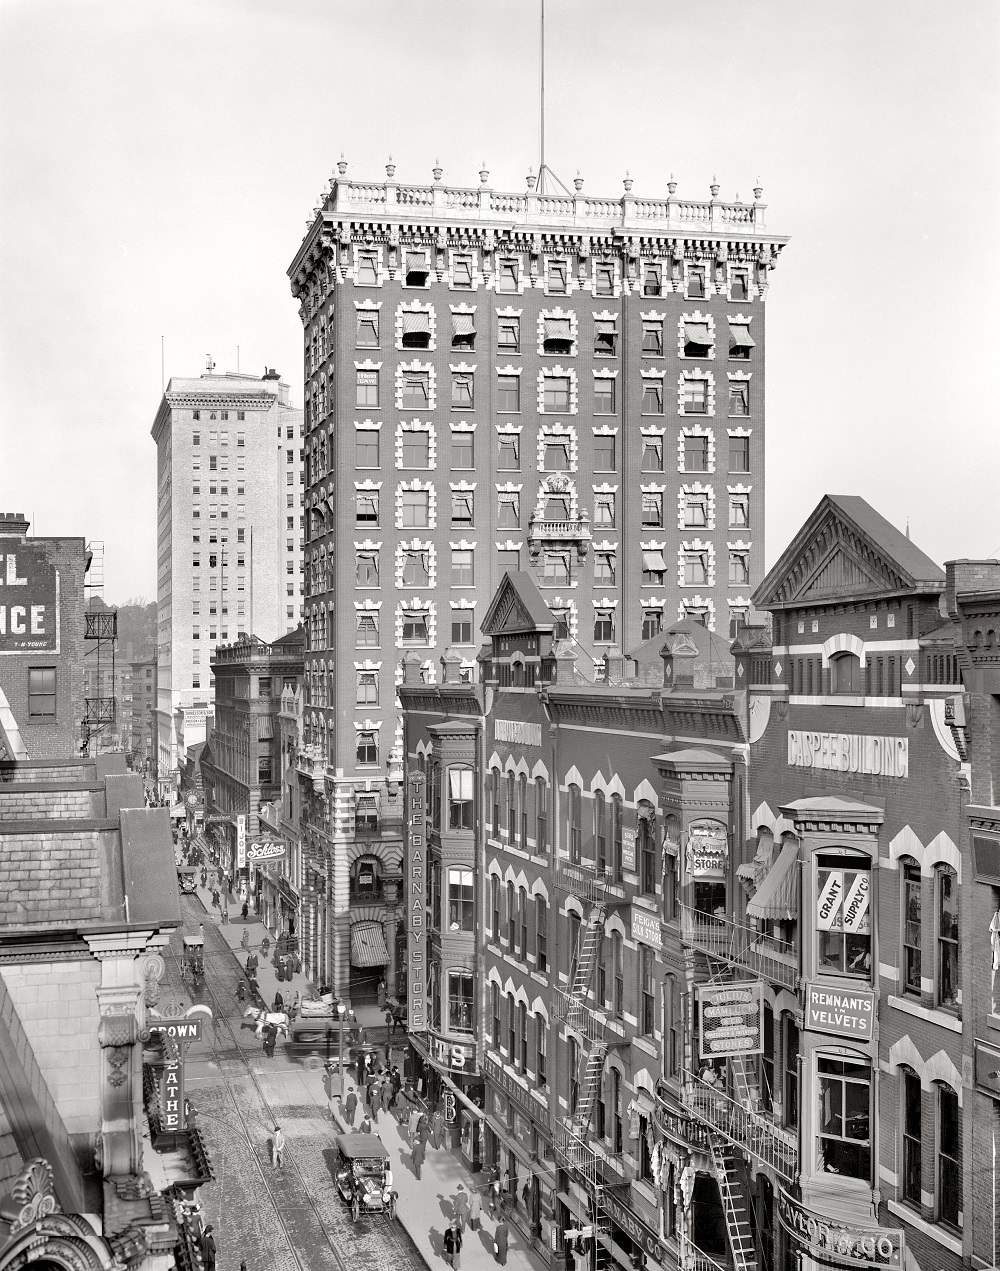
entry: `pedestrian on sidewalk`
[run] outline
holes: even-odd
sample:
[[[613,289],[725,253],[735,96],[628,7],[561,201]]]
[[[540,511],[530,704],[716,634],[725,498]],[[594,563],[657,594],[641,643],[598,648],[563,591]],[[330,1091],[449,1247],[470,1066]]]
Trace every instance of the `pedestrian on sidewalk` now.
[[[212,907],[216,909],[221,909],[220,900],[220,895],[218,889],[214,888],[213,887],[211,899]]]
[[[229,924],[230,918],[229,919],[228,903],[223,903],[221,906],[221,921],[223,925]]]
[[[279,1170],[282,1168],[285,1145],[284,1135],[279,1126],[275,1126],[273,1137],[273,1161],[275,1169]]]
[[[284,1009],[284,1000],[280,991],[281,990],[277,990],[275,996],[273,1006],[273,1011],[276,1013],[281,1013]]]
[[[521,1198],[526,1214],[530,1214],[530,1207],[531,1187],[532,1179],[530,1175],[526,1178],[521,1194]]]
[[[418,1123],[417,1132],[418,1141],[423,1145],[425,1151],[431,1134],[430,1123],[426,1113],[421,1113]]]
[[[413,1146],[411,1150],[411,1161],[414,1171],[416,1180],[420,1182],[421,1176],[421,1170],[425,1157],[425,1144],[418,1139]]]
[[[499,1172],[496,1166],[492,1166],[492,1178],[489,1185],[491,1215],[495,1218],[500,1217],[500,1202],[501,1186]]]
[[[409,1102],[401,1086],[396,1093],[393,1102],[393,1109],[398,1123],[401,1127],[406,1121],[409,1108]]]
[[[350,1127],[354,1127],[355,1114],[358,1103],[357,1094],[352,1086],[347,1094],[344,1106],[345,1119]]]
[[[382,1091],[381,1082],[377,1080],[372,1082],[369,1088],[369,1102],[370,1112],[373,1123],[378,1123],[378,1115],[382,1105]]]
[[[244,897],[242,904],[241,912],[244,922],[248,921],[249,907],[249,901]]]
[[[444,1233],[444,1252],[454,1271],[458,1271],[460,1264],[460,1256],[462,1244],[462,1232],[453,1219]]]
[[[409,1115],[408,1130],[408,1137],[412,1149],[417,1141],[417,1132],[422,1113],[415,1103],[411,1108]]]
[[[392,1087],[393,1097],[399,1094],[402,1084],[402,1077],[398,1065],[393,1065],[391,1069],[390,1076]]]
[[[455,1219],[461,1232],[463,1232],[469,1220],[469,1198],[463,1184],[459,1183],[457,1187],[456,1195],[453,1202],[453,1206],[455,1213]]]
[[[359,1130],[360,1133],[367,1134],[372,1134],[372,1123],[368,1115],[366,1115],[363,1120]]]
[[[213,1226],[209,1223],[204,1229],[199,1241],[204,1271],[215,1271],[216,1261],[216,1245],[213,1233]]]
[[[236,994],[237,1000],[242,1004],[246,999],[246,985],[244,980],[241,976],[237,983]]]
[[[277,1037],[277,1029],[275,1025],[268,1023],[263,1030],[264,1046],[264,1053],[269,1059],[274,1057],[275,1048]]]
[[[377,1004],[379,1009],[384,1009],[386,1002],[386,982],[384,978],[381,978],[378,983],[377,994]]]
[[[494,1242],[494,1252],[496,1260],[501,1266],[506,1265],[509,1239],[509,1230],[507,1220],[502,1212],[496,1227]]]
[[[269,954],[270,942],[269,936],[265,934],[261,943],[261,949],[264,957],[266,958]]]
[[[290,1020],[294,1022],[298,1015],[300,1007],[300,995],[297,989],[294,994],[289,1012]]]
[[[245,951],[249,951],[249,933],[248,928],[245,927],[241,937],[241,948]]]
[[[432,1130],[432,1140],[434,1148],[439,1150],[442,1145],[444,1136],[444,1116],[439,1106],[434,1111],[431,1124]]]
[[[360,1089],[364,1086],[365,1076],[365,1057],[363,1053],[358,1055],[357,1064],[357,1083]]]
[[[472,1230],[478,1232],[481,1224],[481,1212],[482,1200],[479,1188],[472,1188],[469,1200],[469,1225]]]

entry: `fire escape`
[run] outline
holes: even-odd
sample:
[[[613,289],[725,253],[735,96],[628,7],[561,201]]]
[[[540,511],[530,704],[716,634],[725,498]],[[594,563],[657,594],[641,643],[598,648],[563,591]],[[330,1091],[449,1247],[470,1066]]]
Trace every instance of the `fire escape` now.
[[[751,1202],[746,1190],[740,1157],[751,1158],[774,1172],[787,1186],[793,1184],[797,1170],[797,1135],[781,1126],[765,1105],[755,1066],[742,1054],[728,1056],[730,1087],[728,1091],[687,1072],[682,1097],[685,1110],[705,1127],[712,1166],[719,1188],[733,1265],[737,1271],[758,1271]],[[731,918],[705,914],[681,904],[681,940],[689,950],[706,958],[711,980],[723,983],[756,976],[794,991],[799,977],[795,947]],[[690,1268],[699,1268],[713,1261],[687,1241]]]
[[[610,1046],[605,1014],[594,1007],[591,994],[592,982],[609,903],[618,903],[616,896],[609,894],[610,872],[585,865],[567,865],[560,871],[557,887],[561,892],[575,896],[585,905],[585,921],[581,925],[573,963],[574,971],[571,987],[557,996],[556,1017],[585,1040],[585,1048],[580,1058],[581,1073],[574,1105],[554,1134],[554,1150],[568,1174],[582,1186],[590,1201],[591,1225],[580,1233],[593,1238],[594,1271],[602,1271],[611,1264],[611,1220],[604,1203],[605,1188],[619,1179],[610,1179],[604,1160],[594,1151],[589,1135],[591,1120],[603,1076],[604,1064]]]

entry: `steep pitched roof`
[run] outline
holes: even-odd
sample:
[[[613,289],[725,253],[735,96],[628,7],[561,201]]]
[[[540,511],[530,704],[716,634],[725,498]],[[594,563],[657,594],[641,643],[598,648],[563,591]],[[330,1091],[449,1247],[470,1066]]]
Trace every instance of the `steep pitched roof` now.
[[[539,630],[552,633],[555,625],[553,617],[530,573],[523,571],[506,573],[489,607],[482,625],[482,634],[488,637],[504,633],[515,634]]]
[[[825,495],[755,592],[752,601],[757,609],[768,610],[826,604],[846,598],[875,598],[940,591],[944,586],[945,572],[861,497]]]

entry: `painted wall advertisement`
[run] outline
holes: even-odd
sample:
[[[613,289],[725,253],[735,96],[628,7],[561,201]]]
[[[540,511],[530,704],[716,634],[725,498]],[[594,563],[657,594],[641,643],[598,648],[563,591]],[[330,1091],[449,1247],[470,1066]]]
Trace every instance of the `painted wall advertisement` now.
[[[692,824],[688,832],[686,855],[688,873],[693,878],[725,878],[728,861],[728,836],[725,826],[711,821]]]
[[[42,651],[59,652],[58,573],[41,548],[29,546],[22,539],[0,539],[0,653],[6,654]]]
[[[904,1265],[905,1239],[903,1230],[885,1227],[869,1228],[848,1225],[812,1211],[793,1198],[782,1187],[777,1196],[777,1214],[782,1227],[793,1236],[799,1245],[822,1258],[824,1263],[832,1258],[839,1265],[895,1268]]]
[[[634,904],[631,908],[631,938],[655,949],[660,949],[662,944],[660,919],[657,914]]]
[[[425,775],[420,772],[411,772],[407,782],[407,819],[406,856],[404,876],[408,880],[406,921],[407,925],[407,972],[408,1028],[410,1032],[421,1033],[427,1031],[426,928],[427,880],[426,875],[426,802]]]
[[[804,1026],[806,1030],[847,1037],[857,1041],[871,1041],[873,1036],[873,1023],[875,1015],[874,993],[866,990],[836,990],[810,982],[806,987]]]
[[[763,985],[761,981],[747,981],[722,984],[706,984],[698,986],[700,1055],[704,1059],[763,1052]]]

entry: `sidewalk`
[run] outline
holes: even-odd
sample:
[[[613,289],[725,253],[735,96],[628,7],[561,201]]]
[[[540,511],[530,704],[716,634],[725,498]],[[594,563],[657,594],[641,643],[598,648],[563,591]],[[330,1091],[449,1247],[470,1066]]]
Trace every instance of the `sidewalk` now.
[[[435,1149],[429,1144],[418,1182],[413,1171],[406,1128],[398,1124],[390,1112],[381,1112],[373,1129],[389,1152],[394,1188],[398,1193],[398,1218],[429,1266],[448,1266],[443,1253],[443,1235],[454,1212],[453,1204],[459,1183],[468,1192],[478,1187],[484,1197],[480,1232],[466,1226],[461,1254],[461,1271],[495,1271],[498,1265],[494,1255],[495,1220],[488,1213],[482,1176],[471,1174],[457,1153],[447,1148]],[[543,1271],[546,1264],[526,1243],[512,1222],[508,1222],[509,1246],[506,1266],[513,1271]],[[337,1111],[332,1118],[342,1132],[351,1129]],[[359,1126],[362,1120],[360,1113],[355,1115]],[[366,1221],[380,1221],[373,1217]]]

